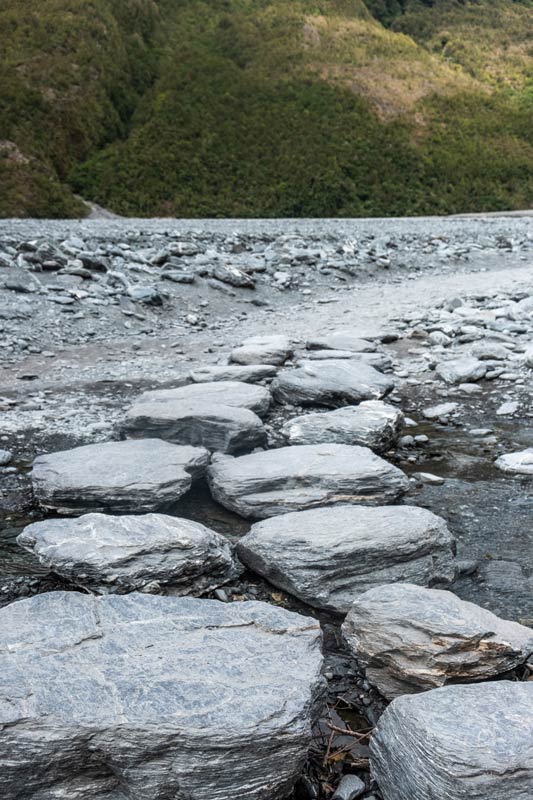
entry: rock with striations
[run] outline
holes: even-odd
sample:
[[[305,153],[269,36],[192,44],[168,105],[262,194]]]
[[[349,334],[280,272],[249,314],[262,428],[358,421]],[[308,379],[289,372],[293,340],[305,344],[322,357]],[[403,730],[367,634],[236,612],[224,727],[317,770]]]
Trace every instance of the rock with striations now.
[[[227,800],[230,796],[247,800],[281,800],[287,797],[304,764],[312,735],[312,723],[323,697],[319,622],[260,602],[226,603],[190,598],[159,597],[136,593],[98,597],[72,592],[53,592],[13,603],[0,611],[1,668],[0,709],[0,797],[21,800],[164,800]]]
[[[238,542],[237,551],[240,558],[247,566],[273,584],[315,607],[338,613],[346,613],[357,596],[371,588],[388,582],[407,581],[428,585],[438,582],[448,583],[455,578],[454,540],[443,519],[424,509],[412,506],[369,507],[342,505],[286,514],[253,524],[251,531]]]
[[[147,391],[140,396],[139,401],[161,402],[176,401],[194,403],[207,403],[214,405],[247,408],[261,417],[267,413],[272,399],[269,390],[265,387],[232,380],[230,381],[215,381],[211,383],[195,383],[175,388]]]
[[[204,383],[218,381],[241,381],[247,383],[256,383],[273,378],[277,371],[276,367],[271,365],[214,365],[194,368],[189,374],[189,379],[195,383]]]
[[[375,352],[377,348],[375,343],[367,340],[361,337],[355,332],[348,330],[339,330],[322,336],[311,338],[305,343],[308,350],[341,350],[364,353]]]
[[[437,374],[448,383],[453,384],[466,383],[481,380],[487,372],[488,368],[486,364],[477,358],[465,356],[440,363],[436,369]]]
[[[358,403],[365,400],[384,398],[394,387],[394,381],[388,376],[384,375],[372,367],[359,361],[333,359],[320,361],[302,361],[296,369],[282,369],[272,383],[272,391],[277,402],[304,405],[321,405],[335,407]]]
[[[485,680],[509,671],[524,663],[533,651],[533,630],[514,622],[501,619],[489,611],[459,598],[451,592],[417,586],[409,583],[396,583],[374,587],[355,599],[343,627],[343,633],[350,649],[365,668],[367,680],[389,699],[405,694],[441,687],[447,684]]]
[[[450,686],[415,695],[404,696],[392,701],[380,719],[370,743],[370,760],[372,773],[385,800],[529,800],[533,795],[533,682],[498,681],[472,685]]]
[[[214,589],[237,576],[239,572],[228,539],[197,522],[158,514],[115,516],[95,513],[72,519],[50,519],[30,524],[17,538],[17,544],[36,555],[42,564],[68,580],[104,591],[127,592],[142,589],[155,582],[160,586],[171,585],[173,594],[198,595]]]
[[[282,432],[289,443],[294,445],[319,444],[326,442],[365,446],[377,452],[384,452],[396,444],[402,430],[404,418],[400,410],[382,401],[365,401],[356,406],[348,406],[328,412],[307,414],[293,418],[284,425]]]
[[[294,511],[332,505],[337,503],[379,505],[394,501],[407,491],[409,483],[404,473],[375,454],[368,448],[334,444],[287,447],[242,456],[237,458],[216,454],[208,471],[208,479],[212,495],[222,505],[244,517],[261,519]]]
[[[40,456],[35,459],[31,476],[34,495],[40,506],[66,514],[80,514],[91,511],[103,511],[119,513],[145,513],[165,510],[190,489],[193,480],[202,476],[209,461],[209,454],[206,449],[171,444],[157,439],[143,439],[93,444]]]
[[[286,360],[292,356],[293,352],[290,341],[286,336],[279,334],[280,335],[257,336],[246,339],[241,346],[231,351],[230,360],[235,363],[243,365],[254,365],[258,364],[275,365],[282,365]]]
[[[524,449],[526,450],[501,455],[495,462],[495,466],[502,471],[516,474],[533,475],[533,448]]]
[[[236,406],[228,406],[207,401],[186,401],[173,399],[165,401],[153,400],[145,400],[141,398],[129,408],[121,425],[121,434],[131,438],[155,437],[177,444],[185,444],[204,447],[209,450],[227,453],[240,453],[265,445],[267,440],[266,431],[260,418],[249,409]]]
[[[253,277],[237,267],[227,264],[216,264],[213,269],[212,272],[213,277],[222,282],[238,288],[244,288],[255,289],[255,280]]]

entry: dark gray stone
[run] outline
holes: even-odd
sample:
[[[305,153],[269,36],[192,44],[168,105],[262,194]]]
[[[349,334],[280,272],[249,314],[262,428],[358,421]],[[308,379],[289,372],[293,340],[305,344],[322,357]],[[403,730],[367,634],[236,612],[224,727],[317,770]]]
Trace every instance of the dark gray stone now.
[[[378,505],[394,501],[407,491],[409,483],[405,474],[366,448],[334,444],[324,444],[311,446],[287,447],[234,458],[216,454],[208,471],[208,479],[213,497],[225,507],[243,516],[260,519],[292,511],[332,505],[337,503]]]
[[[238,542],[237,551],[242,561],[251,569],[264,577],[270,582],[311,605],[337,613],[347,613],[356,597],[370,588],[389,582],[406,581],[427,585],[437,582],[451,582],[455,576],[454,555],[454,540],[444,520],[425,509],[409,506],[369,507],[341,505],[281,515],[254,524],[250,532]]]
[[[351,360],[332,360],[318,361],[302,361],[297,368],[281,370],[272,383],[272,389],[275,399],[281,403],[309,405],[322,405],[334,407],[358,403],[364,400],[380,399],[387,395],[394,387],[394,381],[363,362]]]
[[[305,761],[312,734],[311,725],[322,697],[320,626],[315,620],[258,602],[228,604],[207,600],[150,596],[137,593],[96,597],[72,592],[56,592],[13,603],[0,611],[0,666],[2,677],[0,692],[0,796],[20,800],[196,800],[227,800],[232,797],[248,800],[280,800],[287,797]]]

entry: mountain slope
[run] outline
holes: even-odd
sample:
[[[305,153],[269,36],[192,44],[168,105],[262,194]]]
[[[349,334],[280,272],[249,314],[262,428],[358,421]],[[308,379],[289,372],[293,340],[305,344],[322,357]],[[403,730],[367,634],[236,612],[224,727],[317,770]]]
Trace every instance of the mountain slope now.
[[[0,42],[14,24],[19,34],[10,43],[7,79],[0,83],[0,111],[7,108],[7,123],[0,123],[0,167],[10,176],[0,202],[0,213],[73,214],[80,211],[71,189],[121,214],[199,216],[340,216],[439,213],[530,207],[533,195],[533,153],[531,59],[532,5],[511,0],[481,0],[462,3],[438,0],[433,5],[397,0],[295,0],[91,0],[53,0],[48,3],[46,24],[35,0],[8,0],[12,11],[0,13]],[[47,41],[58,43],[43,62],[37,51]],[[31,42],[26,42],[20,31],[33,29]]]

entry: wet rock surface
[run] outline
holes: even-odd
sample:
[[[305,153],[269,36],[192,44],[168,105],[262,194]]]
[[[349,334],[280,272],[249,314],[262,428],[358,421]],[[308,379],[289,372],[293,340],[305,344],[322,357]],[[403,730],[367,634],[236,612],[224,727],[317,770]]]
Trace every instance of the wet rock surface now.
[[[371,587],[398,581],[409,581],[427,585],[434,583],[449,583],[455,578],[454,541],[443,520],[425,509],[406,506],[370,508],[343,505],[287,514],[254,524],[249,534],[240,539],[237,548],[241,560],[272,583],[313,606],[341,614],[348,612],[356,597]]]
[[[95,798],[136,796],[151,799],[183,795],[200,800],[225,799],[230,795],[259,800],[268,785],[271,798],[284,798],[301,770],[311,738],[311,725],[323,690],[319,625],[306,618],[262,603],[232,604],[186,598],[153,597],[137,594],[96,598],[72,592],[59,592],[17,602],[0,611],[1,638],[5,646],[0,659],[3,671],[0,789],[3,797]]]
[[[380,585],[355,598],[343,626],[343,633],[353,654],[365,668],[367,680],[389,700],[403,694],[441,687],[447,684],[485,680],[505,673],[524,663],[533,652],[533,630],[513,622],[500,619],[486,609],[459,599],[452,592],[426,588],[408,583]]]
[[[157,514],[115,516],[95,513],[72,519],[53,519],[40,521],[27,526],[17,539],[19,545],[35,554],[43,565],[64,578],[76,584],[107,592],[127,592],[137,590],[155,591],[170,584],[173,594],[199,595],[213,590],[237,577],[239,570],[227,539],[198,522]]]
[[[286,447],[235,458],[214,454],[208,473],[208,480],[214,498],[225,507],[247,518],[263,518],[292,511],[343,503],[378,505],[396,500],[408,490],[407,477],[397,468],[382,459],[367,448],[333,444],[296,447]]]
[[[476,685],[447,687],[413,696],[405,696],[394,700],[381,719],[371,744],[371,759],[373,772],[379,784],[384,800],[410,800],[414,798],[447,797],[463,800],[508,799],[525,800],[531,793],[533,786],[531,751],[531,717],[533,710],[533,684],[501,681]]]

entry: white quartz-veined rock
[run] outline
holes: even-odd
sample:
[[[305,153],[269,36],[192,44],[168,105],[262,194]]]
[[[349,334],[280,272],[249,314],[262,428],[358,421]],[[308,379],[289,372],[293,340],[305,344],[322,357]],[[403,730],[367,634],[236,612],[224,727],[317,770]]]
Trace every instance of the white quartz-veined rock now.
[[[524,450],[513,453],[505,454],[496,459],[495,466],[505,472],[529,475],[533,474],[533,448],[527,448]]]
[[[190,379],[195,383],[207,383],[217,381],[239,381],[247,383],[255,383],[274,377],[277,371],[276,367],[271,365],[234,365],[217,365],[198,367],[192,370],[189,374]]]
[[[454,540],[444,520],[427,510],[412,506],[370,507],[341,505],[285,514],[258,522],[237,544],[238,555],[247,566],[275,585],[316,607],[339,613],[346,613],[357,596],[375,586],[394,581],[408,581],[428,585],[438,582],[447,583],[455,578]]]
[[[188,598],[160,597],[141,594],[94,596],[72,592],[53,592],[13,603],[0,610],[0,671],[0,794],[3,798],[61,800],[157,800],[186,797],[190,800],[227,800],[230,796],[243,800],[286,799],[306,760],[313,722],[323,696],[319,622],[260,602],[226,603]]]
[[[165,510],[190,489],[193,480],[202,476],[209,461],[209,454],[206,449],[171,444],[157,439],[142,439],[88,445],[40,456],[35,459],[31,475],[34,495],[40,506],[67,514],[79,514],[90,511],[127,512],[141,513]]]
[[[533,630],[511,621],[501,619],[489,611],[459,598],[451,592],[417,586],[409,583],[394,583],[375,587],[355,599],[343,626],[343,633],[350,649],[366,669],[366,678],[388,699],[407,693],[422,691],[452,683],[485,680],[506,672],[525,662],[533,649]]]
[[[156,514],[114,516],[96,513],[72,519],[50,519],[30,524],[17,538],[18,544],[36,555],[41,563],[63,577],[78,584],[94,587],[104,591],[125,592],[142,589],[154,581],[161,585],[171,585],[173,594],[198,595],[216,588],[239,574],[228,539],[195,521]]]
[[[409,484],[405,473],[374,454],[369,448],[334,444],[324,444],[296,447],[287,447],[250,454],[236,458],[215,453],[207,475],[213,497],[225,507],[245,517],[260,519],[297,510],[333,505],[337,503],[380,505],[395,500],[407,491]]]

